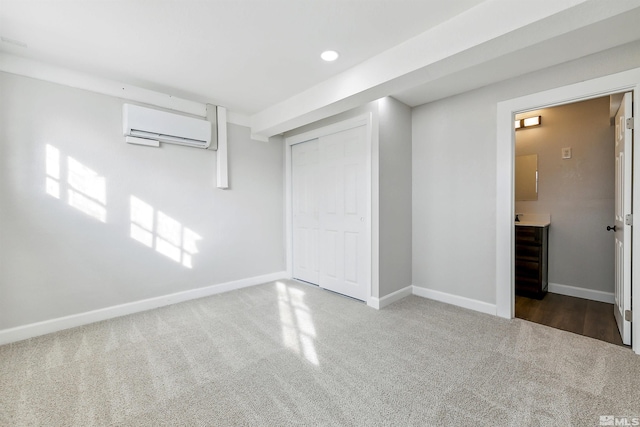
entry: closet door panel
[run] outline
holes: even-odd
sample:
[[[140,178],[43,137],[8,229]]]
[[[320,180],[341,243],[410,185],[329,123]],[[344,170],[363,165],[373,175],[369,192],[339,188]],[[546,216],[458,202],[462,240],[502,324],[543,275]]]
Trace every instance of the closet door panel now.
[[[319,260],[318,256],[319,242],[319,178],[318,151],[319,143],[317,139],[292,146],[292,177],[293,261],[293,277],[297,279],[319,285]]]
[[[370,264],[369,232],[370,221],[367,210],[367,194],[369,187],[366,172],[367,151],[365,126],[360,126],[292,146],[293,271],[293,277],[354,298],[365,300],[367,296]]]
[[[320,218],[320,286],[333,291],[362,300],[366,299],[367,284],[365,281],[367,264],[365,256],[365,248],[368,219],[366,208],[366,190],[365,184],[366,158],[366,128],[362,126],[319,138],[319,154],[321,193],[319,210]]]

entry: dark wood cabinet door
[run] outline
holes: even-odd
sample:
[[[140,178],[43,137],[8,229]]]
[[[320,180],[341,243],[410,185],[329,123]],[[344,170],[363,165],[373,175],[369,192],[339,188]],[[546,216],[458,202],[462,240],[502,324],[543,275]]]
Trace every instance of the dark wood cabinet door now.
[[[516,226],[515,231],[515,288],[516,294],[530,297],[543,298],[547,291],[548,287],[547,273],[548,267],[548,227],[520,226]]]

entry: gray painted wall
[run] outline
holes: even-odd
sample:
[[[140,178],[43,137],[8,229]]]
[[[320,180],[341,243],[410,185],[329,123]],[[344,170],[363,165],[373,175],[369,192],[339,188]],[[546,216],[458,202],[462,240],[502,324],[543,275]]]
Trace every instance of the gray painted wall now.
[[[379,243],[380,265],[380,295],[384,296],[408,286],[412,283],[411,270],[412,231],[411,192],[412,183],[411,168],[412,157],[411,136],[411,108],[389,96],[378,101],[379,113],[379,204],[380,226]]]
[[[412,116],[413,140],[413,285],[494,304],[496,300],[496,243],[495,239],[496,203],[496,114],[498,102],[549,89],[634,68],[640,67],[640,41],[623,46],[513,79],[414,108]]]
[[[125,144],[122,134],[122,100],[50,83],[0,72],[0,225],[0,329],[4,329],[172,293],[285,270],[283,214],[283,151],[280,137],[268,143],[251,141],[249,128],[229,124],[229,154],[230,190],[215,189],[216,152],[172,145],[155,148]],[[157,241],[151,248],[132,237],[142,240],[150,236],[134,225],[151,221]],[[142,206],[136,219],[132,221],[131,206]]]
[[[606,226],[613,224],[614,208],[615,163],[614,158],[614,129],[609,120],[609,96],[601,98],[527,113],[523,117],[542,115],[542,126],[516,131],[516,155],[538,154],[539,188],[537,201],[516,201],[516,212],[529,213],[550,213],[552,222],[549,237],[549,282],[614,293],[614,235],[606,230]],[[562,159],[561,151],[563,147],[572,147],[572,159]]]

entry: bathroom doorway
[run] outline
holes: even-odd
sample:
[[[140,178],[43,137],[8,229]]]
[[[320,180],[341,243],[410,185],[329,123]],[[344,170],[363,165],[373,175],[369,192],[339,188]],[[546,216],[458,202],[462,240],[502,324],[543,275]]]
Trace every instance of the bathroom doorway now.
[[[515,151],[515,211],[522,222],[516,223],[515,258],[515,317],[598,339],[619,345],[623,344],[614,315],[615,291],[615,260],[614,229],[616,183],[615,136],[615,117],[622,97],[617,94],[516,114]],[[537,244],[539,249],[521,244],[520,237],[529,227],[542,236]],[[538,290],[529,283],[534,276]],[[536,269],[544,270],[535,277]],[[525,167],[532,169],[527,173],[523,172]]]
[[[508,319],[515,317],[514,270],[514,244],[515,240],[514,225],[514,178],[515,146],[514,118],[516,114],[542,108],[562,105],[628,91],[637,100],[640,95],[640,67],[629,70],[518,97],[498,102],[497,107],[496,133],[497,137],[496,170],[496,315]],[[623,228],[629,230],[632,238],[631,245],[631,257],[632,263],[630,271],[631,280],[630,287],[634,295],[640,295],[640,268],[632,268],[640,265],[640,227],[627,226]],[[632,212],[640,212],[640,172],[632,175],[633,187]],[[631,349],[640,356],[640,327],[631,329]],[[631,311],[631,307],[625,308],[625,319],[631,319],[630,325],[640,325],[640,310]],[[628,126],[640,130],[640,114],[627,120]],[[633,169],[640,170],[640,156],[635,156],[632,161]],[[631,296],[621,301],[631,304]],[[624,132],[630,134],[636,131]]]

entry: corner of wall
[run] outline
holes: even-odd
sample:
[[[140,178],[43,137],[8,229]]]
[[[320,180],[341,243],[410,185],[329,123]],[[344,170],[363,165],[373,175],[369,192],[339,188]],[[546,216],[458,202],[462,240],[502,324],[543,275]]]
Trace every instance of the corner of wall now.
[[[378,99],[379,119],[379,147],[378,151],[379,161],[379,209],[380,251],[379,255],[380,265],[380,289],[379,293],[381,297],[390,296],[410,285],[412,280],[412,115],[410,107],[391,97]]]

